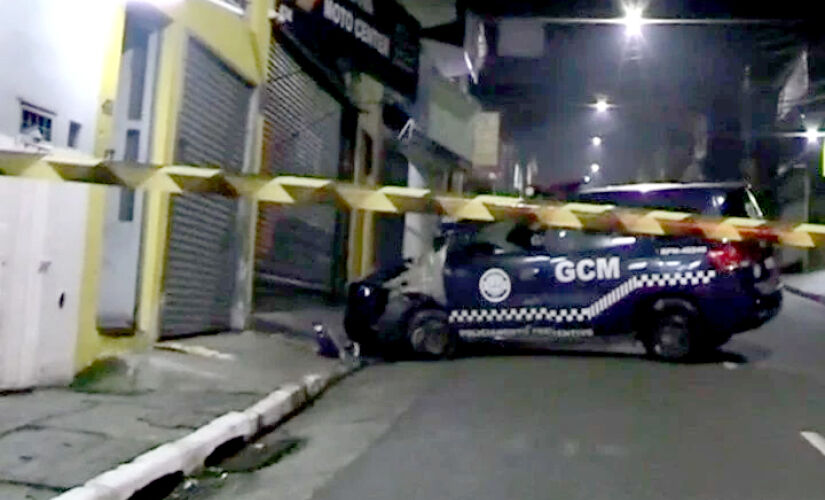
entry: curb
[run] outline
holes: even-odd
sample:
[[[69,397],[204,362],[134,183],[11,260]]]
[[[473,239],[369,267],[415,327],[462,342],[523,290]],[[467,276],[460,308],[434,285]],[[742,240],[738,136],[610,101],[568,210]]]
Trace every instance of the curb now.
[[[61,500],[126,500],[159,479],[178,474],[188,475],[202,468],[209,457],[224,445],[240,440],[245,443],[262,432],[273,428],[305,407],[333,384],[360,368],[360,365],[341,365],[326,374],[312,374],[304,376],[300,383],[284,386],[274,391],[245,410],[229,412],[215,419],[179,440],[161,445],[128,462],[87,481],[84,485],[72,489],[54,498]]]
[[[825,296],[808,292],[789,285],[785,283],[784,285],[784,289],[794,294],[802,297],[816,302],[822,305],[825,305]]]

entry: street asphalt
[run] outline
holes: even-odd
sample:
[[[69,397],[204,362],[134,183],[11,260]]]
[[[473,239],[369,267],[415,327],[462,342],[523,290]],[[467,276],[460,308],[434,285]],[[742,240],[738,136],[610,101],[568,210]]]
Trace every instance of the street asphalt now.
[[[468,356],[451,362],[402,362],[373,366],[342,382],[311,408],[250,449],[267,450],[285,442],[294,443],[286,457],[240,472],[216,473],[187,483],[175,498],[314,499],[548,499],[778,499],[825,499],[825,451],[815,447],[817,433],[825,437],[825,306],[788,294],[781,316],[759,329],[737,337],[719,352],[693,364],[668,364],[647,360],[634,345],[575,349],[508,348],[476,350]]]

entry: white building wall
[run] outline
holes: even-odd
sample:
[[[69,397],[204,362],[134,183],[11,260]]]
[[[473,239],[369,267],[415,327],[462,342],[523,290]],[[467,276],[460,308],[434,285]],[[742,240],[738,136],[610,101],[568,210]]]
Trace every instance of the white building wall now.
[[[77,149],[91,153],[94,144],[95,126],[104,57],[109,33],[102,26],[111,26],[121,2],[116,0],[2,0],[0,4],[0,68],[4,68],[0,80],[0,134],[15,138],[19,133],[21,114],[20,103],[21,99],[54,112],[52,144],[58,147],[66,147],[70,120],[81,124]]]
[[[74,358],[79,325],[79,310],[85,249],[89,187],[81,184],[64,184],[0,177],[0,280],[0,390],[20,389],[38,385],[62,384],[70,381],[74,373]],[[81,125],[75,149],[90,154],[94,147],[104,55],[109,39],[108,27],[112,26],[122,2],[113,0],[0,0],[0,116],[0,150],[20,149],[21,100],[53,113],[51,145],[55,151],[67,147],[70,121]]]

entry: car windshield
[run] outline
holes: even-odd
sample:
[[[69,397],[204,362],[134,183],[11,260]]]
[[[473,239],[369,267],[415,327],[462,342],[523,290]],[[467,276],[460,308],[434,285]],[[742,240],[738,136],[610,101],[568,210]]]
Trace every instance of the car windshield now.
[[[512,252],[530,248],[541,244],[536,237],[540,238],[542,233],[540,229],[533,229],[527,224],[511,221],[501,221],[466,228],[462,231],[456,231],[452,233],[453,247],[458,248],[473,246],[477,247],[482,246],[489,248],[490,253]]]

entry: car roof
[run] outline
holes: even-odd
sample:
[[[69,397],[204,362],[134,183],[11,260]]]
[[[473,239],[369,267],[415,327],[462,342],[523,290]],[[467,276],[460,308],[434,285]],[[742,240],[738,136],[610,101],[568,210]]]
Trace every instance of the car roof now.
[[[731,181],[727,182],[708,182],[686,183],[647,183],[616,185],[585,189],[578,192],[581,194],[619,192],[636,192],[641,193],[664,190],[720,190],[731,191],[737,189],[749,187],[747,183],[739,181]]]

